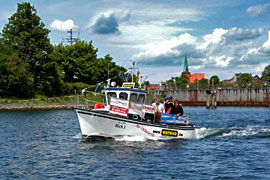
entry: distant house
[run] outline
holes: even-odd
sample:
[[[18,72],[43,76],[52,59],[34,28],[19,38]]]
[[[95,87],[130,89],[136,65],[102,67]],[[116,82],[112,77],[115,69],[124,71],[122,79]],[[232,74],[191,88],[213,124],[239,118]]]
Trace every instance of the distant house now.
[[[200,80],[205,78],[205,75],[202,73],[197,73],[195,74],[190,74],[189,81],[189,83],[195,83]]]
[[[235,74],[231,80],[232,85],[233,84],[236,84],[238,78],[240,77],[241,73],[235,73]]]
[[[256,75],[257,76],[252,77],[251,82],[253,84],[258,84],[262,82],[260,78]]]
[[[188,67],[187,56],[185,56],[184,67],[182,74],[183,75],[187,76],[188,78],[188,82],[189,84],[194,83],[195,83],[200,80],[206,77],[205,76],[203,73],[201,73],[191,74],[189,71]]]
[[[166,82],[161,82],[161,88],[160,86],[161,90],[170,89],[171,88],[171,84]]]
[[[232,84],[232,80],[223,80],[222,82],[222,86],[225,87]]]
[[[147,90],[150,91],[159,91],[160,89],[160,84],[151,84],[149,85]]]

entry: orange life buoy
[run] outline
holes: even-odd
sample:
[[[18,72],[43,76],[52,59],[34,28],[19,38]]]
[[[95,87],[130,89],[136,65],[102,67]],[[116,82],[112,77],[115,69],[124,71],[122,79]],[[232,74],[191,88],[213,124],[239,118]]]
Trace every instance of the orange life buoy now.
[[[99,109],[104,108],[102,104],[103,103],[97,103],[96,105],[95,103],[94,109]]]

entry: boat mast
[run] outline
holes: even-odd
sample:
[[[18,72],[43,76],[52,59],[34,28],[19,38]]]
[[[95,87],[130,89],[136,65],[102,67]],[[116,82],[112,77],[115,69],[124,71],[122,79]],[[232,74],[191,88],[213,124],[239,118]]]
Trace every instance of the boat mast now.
[[[134,72],[132,72],[136,69],[137,69],[139,68],[134,68],[135,64],[135,61],[131,60],[130,60],[132,63],[132,67],[131,68],[127,68],[131,70],[132,78],[132,84],[133,82],[133,76]]]

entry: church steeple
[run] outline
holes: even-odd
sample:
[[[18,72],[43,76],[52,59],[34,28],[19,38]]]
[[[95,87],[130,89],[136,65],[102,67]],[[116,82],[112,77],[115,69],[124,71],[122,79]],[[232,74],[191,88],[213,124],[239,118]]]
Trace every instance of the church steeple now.
[[[183,72],[184,73],[190,73],[188,69],[188,67],[187,56],[185,55],[184,67]]]

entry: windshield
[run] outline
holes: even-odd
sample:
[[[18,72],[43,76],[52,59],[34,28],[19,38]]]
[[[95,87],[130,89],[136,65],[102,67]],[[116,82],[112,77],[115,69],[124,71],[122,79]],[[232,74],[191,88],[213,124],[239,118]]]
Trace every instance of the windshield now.
[[[138,99],[138,103],[144,104],[145,100],[145,95],[144,94],[140,94]]]
[[[137,94],[136,93],[132,93],[130,99],[130,101],[136,103],[137,101]]]
[[[110,97],[117,97],[116,93],[114,92],[108,92],[107,94],[108,104],[110,104]]]
[[[123,99],[127,100],[128,96],[128,94],[124,92],[121,92],[119,95],[120,100],[121,99]]]

